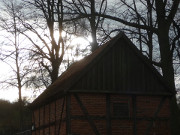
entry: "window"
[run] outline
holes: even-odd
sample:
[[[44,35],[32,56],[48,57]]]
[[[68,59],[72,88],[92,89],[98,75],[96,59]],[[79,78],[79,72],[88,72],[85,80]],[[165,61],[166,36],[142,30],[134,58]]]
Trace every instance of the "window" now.
[[[129,117],[129,107],[128,103],[114,103],[113,106],[113,116],[116,117]]]

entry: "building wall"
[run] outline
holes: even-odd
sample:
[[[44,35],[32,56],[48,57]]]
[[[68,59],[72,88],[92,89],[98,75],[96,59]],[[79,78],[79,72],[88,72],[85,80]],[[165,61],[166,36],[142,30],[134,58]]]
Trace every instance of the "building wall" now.
[[[55,101],[34,110],[33,117],[33,122],[35,125],[35,129],[32,134],[35,135],[67,135],[68,133],[74,135],[93,135],[97,134],[104,135],[120,135],[118,134],[133,135],[135,133],[138,135],[143,135],[147,132],[150,135],[170,135],[170,131],[169,118],[170,114],[169,105],[169,100],[167,97],[155,96],[135,96],[129,95],[107,94],[95,94],[81,93],[77,93]],[[123,108],[115,110],[115,106],[117,106],[119,105]],[[127,115],[122,112],[121,113],[121,109],[127,111]],[[122,115],[118,116],[117,113],[119,110]]]

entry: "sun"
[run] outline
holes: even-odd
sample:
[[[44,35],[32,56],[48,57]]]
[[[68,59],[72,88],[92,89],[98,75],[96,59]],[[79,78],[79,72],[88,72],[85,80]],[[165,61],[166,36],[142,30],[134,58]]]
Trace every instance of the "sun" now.
[[[82,37],[78,37],[72,36],[72,38],[70,42],[69,41],[68,45],[69,43],[68,48],[65,53],[64,59],[67,59],[71,61],[77,61],[82,59],[83,57],[84,59],[84,55],[90,53],[90,47],[91,37],[89,37],[86,39]]]

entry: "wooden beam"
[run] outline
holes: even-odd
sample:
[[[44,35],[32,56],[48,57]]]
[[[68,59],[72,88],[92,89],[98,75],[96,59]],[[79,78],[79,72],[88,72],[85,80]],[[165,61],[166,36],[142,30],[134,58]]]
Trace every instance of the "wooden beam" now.
[[[34,126],[34,130],[31,131],[34,132],[35,132],[35,135],[36,135],[36,130],[35,123],[36,123],[35,118],[35,113],[34,115],[35,111],[35,109],[32,113],[33,125],[32,126]],[[33,127],[31,127],[31,128],[32,128]]]
[[[133,135],[137,135],[137,115],[136,117],[137,113],[136,115],[137,111],[137,107],[136,102],[137,102],[136,97],[135,95],[132,96],[132,100],[133,114]]]
[[[55,125],[55,122],[52,122],[41,126],[37,128],[39,130],[50,127],[51,126]]]
[[[38,110],[39,110],[38,113],[39,111],[39,127],[40,127],[40,106]],[[40,129],[39,131],[39,135],[40,135]]]
[[[111,89],[101,90],[96,91],[98,90],[96,89],[87,90],[83,89],[81,90],[74,89],[70,90],[74,92],[72,93],[83,93],[81,92],[86,93],[102,94],[106,93],[113,94],[130,95],[145,96],[173,96],[171,95],[167,92],[151,92],[141,91],[141,89],[135,89],[138,91],[122,91],[120,90],[122,89],[118,88],[114,90]]]
[[[87,109],[86,108],[83,104],[78,95],[75,93],[74,96],[75,97],[77,101],[80,106],[80,107],[87,119],[93,131],[96,135],[100,135],[99,131],[98,131],[96,126],[93,121],[91,117],[88,113]]]
[[[56,118],[57,120],[56,115],[56,104],[57,100],[55,100],[55,105],[54,109],[55,113],[55,129],[54,134],[56,135]]]
[[[107,125],[106,123],[107,127],[107,135],[111,135],[112,133],[111,120],[111,116],[110,103],[110,94],[106,94],[106,117],[107,123],[106,121]]]
[[[153,123],[157,117],[157,116],[160,111],[162,107],[164,102],[165,102],[166,97],[162,97],[162,98],[155,112],[154,113],[152,121],[151,120],[146,130],[145,135],[148,135],[149,134],[151,129],[153,125]]]
[[[71,95],[67,94],[66,99],[66,133],[67,135],[71,134],[71,119],[70,114],[71,116],[70,108],[71,110],[70,106],[71,102]]]
[[[104,83],[103,84],[102,88],[105,89],[106,89],[106,73],[105,68],[106,64],[104,63],[106,63],[104,58],[102,58],[102,63],[103,65],[102,70],[102,74],[103,78],[102,81],[104,81],[100,83]]]
[[[45,125],[45,104],[43,107],[43,125]],[[43,128],[43,135],[45,135],[45,128]]]
[[[62,121],[64,121],[62,119],[64,110],[65,102],[65,98],[64,96],[62,103],[61,107],[63,107],[61,109],[59,122],[58,135],[60,134]],[[67,123],[67,120],[66,121]]]
[[[87,117],[83,115],[84,116],[80,115],[71,115],[71,121],[72,119],[75,120],[87,120]],[[107,116],[106,115],[100,116],[101,115],[97,115],[95,116],[91,116],[92,120],[107,120]]]
[[[116,62],[115,59],[116,61],[116,56],[114,55],[116,55],[115,51],[115,47],[113,47],[112,60],[112,87],[114,91],[116,88],[116,67],[115,64],[116,66]]]
[[[134,120],[134,118],[132,117],[115,117],[111,116],[111,120],[128,120],[129,122],[129,120],[133,122]],[[78,115],[71,115],[71,121],[72,119],[75,120],[87,120],[86,116]],[[105,115],[102,116],[98,115],[95,115],[91,116],[92,120],[107,120],[107,116]],[[136,115],[136,121],[142,121],[140,120],[150,121],[154,118],[152,117],[137,117]],[[156,120],[164,122],[162,121],[169,121],[169,118],[165,117],[158,118],[157,116]]]
[[[49,102],[49,124],[50,124],[50,120],[51,114],[50,116],[51,110],[51,104]],[[50,133],[50,126],[49,127],[49,135]]]

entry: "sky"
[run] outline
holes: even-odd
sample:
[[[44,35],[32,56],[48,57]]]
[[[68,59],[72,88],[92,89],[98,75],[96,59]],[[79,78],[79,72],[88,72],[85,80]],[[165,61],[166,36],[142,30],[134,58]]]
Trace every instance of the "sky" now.
[[[13,87],[7,88],[2,88],[1,84],[0,86],[0,99],[7,100],[11,102],[17,101],[18,99],[18,93],[19,93],[17,88],[11,88]],[[0,81],[2,81],[9,76],[12,71],[11,70],[9,66],[1,61],[0,62]],[[41,91],[33,92],[33,90],[26,90],[23,86],[22,93],[22,98],[25,97],[27,97],[31,103],[44,89]],[[72,45],[76,45],[78,44],[80,49],[84,49],[86,46],[82,45],[82,43],[88,44],[89,43],[88,41],[89,41],[91,41],[91,37],[89,37],[87,41],[87,40],[84,39],[79,37],[80,38],[76,38],[72,40]],[[83,56],[80,56],[75,59],[75,60],[79,60],[83,58]],[[70,54],[68,57],[71,57],[71,56]],[[63,57],[66,58],[67,56]],[[74,56],[72,56],[73,57],[74,59]],[[73,58],[71,58],[69,58],[71,59]]]
[[[18,89],[16,88],[11,88],[5,89],[0,87],[0,99],[9,100],[7,101],[13,102],[18,100]],[[11,72],[9,66],[4,63],[0,61],[0,80],[1,82],[4,78],[8,77],[9,73]],[[31,90],[25,90],[23,87],[22,92],[22,97],[28,97],[29,101],[32,102],[42,91],[41,92],[33,93],[33,91]],[[81,49],[85,48],[83,47],[85,46],[80,45],[80,44],[86,42],[87,44],[87,41],[82,38],[77,38],[72,41],[72,44],[79,44],[80,46]],[[180,82],[180,78],[178,75],[177,77],[177,81],[176,83],[178,87],[180,87],[180,83],[177,82]],[[78,60],[83,58],[81,55],[78,59]],[[89,39],[90,41],[90,38]]]
[[[11,88],[5,89],[0,87],[1,88],[0,91],[0,99],[3,99],[8,100],[12,102],[17,100],[18,98],[18,89],[16,88]],[[7,77],[10,72],[10,71],[9,67],[5,64],[1,62],[0,63],[0,81],[1,81],[6,77]],[[24,90],[23,88],[22,95],[24,97],[28,96],[29,98],[33,99],[41,93],[36,93],[36,94],[29,90]],[[79,44],[81,49],[85,46],[80,45],[83,43],[88,41],[83,40],[85,39],[79,38],[77,39],[76,39],[71,43],[74,44]],[[178,87],[180,87],[180,83],[177,82],[180,82],[180,78],[178,75],[177,77],[177,81],[176,83]],[[79,59],[83,58],[81,57],[77,58]],[[90,42],[90,39],[89,40]]]
[[[17,88],[13,88],[3,89],[1,87],[0,92],[0,99],[9,100],[7,101],[13,102],[18,100],[18,90]],[[0,81],[2,81],[4,77],[7,77],[10,72],[10,68],[4,63],[0,61]],[[28,97],[29,101],[31,102],[42,92],[33,93],[33,91],[31,90],[27,90],[23,89],[22,92],[22,97]],[[78,38],[80,39],[76,39],[74,42],[74,44],[77,44],[79,42],[81,43],[86,41],[82,40],[84,39]],[[178,82],[180,82],[180,78],[178,77],[177,76],[177,80],[176,84],[177,82],[178,87],[180,87],[180,84]],[[79,59],[81,59],[84,57],[79,57]]]
[[[11,88],[13,87],[7,88],[2,88],[2,85],[0,88],[0,99],[7,100],[11,102],[17,101],[18,99],[18,89],[16,88]],[[0,80],[1,82],[4,78],[8,77],[9,72],[10,74],[10,69],[8,65],[0,61]],[[22,92],[22,96],[24,97],[28,97],[33,99],[35,95],[34,95],[32,91],[28,90],[23,90]]]
[[[13,87],[7,88],[2,87],[1,83],[0,85],[0,99],[9,100],[7,101],[13,102],[18,100],[18,89],[16,88],[11,88]],[[12,71],[8,65],[0,61],[0,82],[6,79],[12,72]],[[27,97],[31,99],[31,101],[41,93],[42,92],[39,92],[33,93],[33,90],[26,90],[23,86],[22,91],[22,97]],[[72,41],[72,45],[78,44],[81,46],[78,46],[82,49],[85,47],[80,45],[80,44],[85,43],[87,44],[89,42],[86,40],[81,38],[77,38]],[[0,39],[0,49],[4,48],[2,47],[2,43],[1,42],[4,42],[2,38],[3,38],[4,35],[8,35],[7,37],[9,38],[10,37],[7,33],[3,31],[3,33],[1,30],[0,37],[1,35]],[[82,58],[82,56],[78,56],[80,57],[76,58],[77,60]],[[63,57],[66,58],[67,58],[67,56]],[[1,2],[0,5],[1,6],[2,6]],[[68,57],[72,57],[74,56],[70,56]],[[89,41],[91,40],[89,39],[88,39]],[[31,37],[33,36],[32,34]],[[27,46],[27,41],[26,44]],[[69,53],[71,53],[70,51]]]

